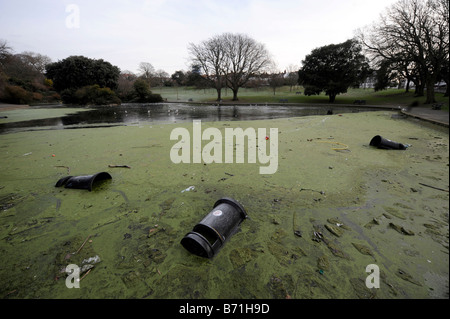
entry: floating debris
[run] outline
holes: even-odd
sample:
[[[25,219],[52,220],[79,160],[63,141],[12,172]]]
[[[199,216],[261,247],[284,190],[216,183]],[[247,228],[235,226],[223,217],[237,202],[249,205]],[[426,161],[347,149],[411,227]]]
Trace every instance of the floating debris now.
[[[349,146],[343,143],[331,141],[316,141],[319,143],[326,143],[339,145],[344,147],[337,148],[339,147],[333,147],[330,149],[338,151],[347,150],[349,149]],[[340,114],[339,116],[341,116]]]
[[[315,189],[300,188],[299,192],[305,191],[309,191],[316,192],[322,195],[325,195],[325,192],[323,191],[313,190]]]
[[[91,265],[99,263],[101,260],[99,256],[97,255],[95,255],[95,256],[87,258],[88,259],[83,259],[82,264],[93,264]]]
[[[341,250],[339,248],[337,245],[327,240],[324,240],[324,241],[329,249],[333,254],[334,256],[350,260],[350,256]]]
[[[148,232],[148,236],[147,237],[149,238],[154,235],[158,233],[158,232],[162,230],[164,231],[164,228],[158,228],[159,225],[157,224],[152,228],[150,228]]]
[[[373,253],[372,253],[371,249],[366,246],[361,244],[355,243],[352,242],[352,244],[361,254],[368,255],[374,257]]]
[[[389,223],[389,226],[398,232],[402,234],[410,236],[414,236],[415,235],[413,231],[406,229],[402,226],[397,225],[393,223]]]
[[[328,239],[324,236],[322,230],[321,232],[322,226],[318,225],[315,225],[312,240],[314,241],[321,242],[321,241],[325,243],[334,256],[350,260],[350,256],[344,252],[334,243]],[[327,226],[326,224],[325,227]]]
[[[396,217],[401,219],[406,220],[406,216],[395,208],[391,207],[383,207],[384,210],[388,213],[395,216]]]
[[[108,165],[108,167],[113,168],[131,168],[130,166],[126,165],[110,165],[112,164]]]
[[[328,259],[326,255],[323,255],[317,259],[317,266],[323,273],[323,270],[329,270],[330,264]]]
[[[433,186],[422,183],[419,183],[420,185],[431,188],[442,191],[447,192],[449,192],[449,190]]]
[[[321,232],[314,231],[313,234],[312,240],[318,242],[320,242],[322,240],[323,236]]]
[[[189,186],[189,187],[181,191],[181,193],[188,192],[195,189],[195,186]]]
[[[372,220],[365,225],[364,226],[365,228],[370,229],[374,226],[376,225],[380,225],[381,224],[381,220],[380,218],[382,217],[374,217]]]
[[[94,268],[94,265],[90,264],[87,264],[83,265],[80,269],[80,274],[82,274],[86,272],[92,270],[90,269]],[[80,280],[81,282],[82,277]]]
[[[327,224],[325,224],[325,228],[329,231],[334,235],[338,237],[341,237],[343,235],[344,231],[339,227]]]
[[[399,268],[395,274],[400,278],[404,280],[419,286],[422,286],[418,281],[414,280],[413,276],[412,276],[405,271]]]
[[[351,230],[351,228],[343,223],[343,222],[336,218],[330,218],[326,220],[331,224],[335,225],[337,225],[335,226],[340,227],[346,230]]]

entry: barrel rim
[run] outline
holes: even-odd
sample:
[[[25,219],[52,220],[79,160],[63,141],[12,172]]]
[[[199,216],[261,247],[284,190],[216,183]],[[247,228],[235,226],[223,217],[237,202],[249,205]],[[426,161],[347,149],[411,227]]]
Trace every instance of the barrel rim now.
[[[189,233],[185,235],[181,241],[181,243],[186,250],[187,250],[191,253],[201,257],[205,257],[210,258],[214,256],[214,251],[211,245],[207,239],[203,236],[200,234],[196,232],[189,232]],[[186,244],[186,242],[188,242],[193,243],[199,245],[196,247],[199,247],[203,249],[204,254],[198,254],[199,250],[192,250],[193,245]]]
[[[236,208],[238,210],[242,217],[242,219],[246,219],[248,216],[244,207],[237,201],[231,198],[227,197],[224,197],[218,200],[217,200],[213,207],[214,208],[223,203],[229,204]]]

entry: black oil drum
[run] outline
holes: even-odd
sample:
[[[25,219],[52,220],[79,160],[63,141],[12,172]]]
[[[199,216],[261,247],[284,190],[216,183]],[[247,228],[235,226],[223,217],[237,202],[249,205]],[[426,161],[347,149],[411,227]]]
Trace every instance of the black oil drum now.
[[[235,200],[230,198],[221,198],[214,204],[213,208],[198,224],[194,226],[193,230],[187,234],[181,241],[182,246],[193,254],[207,258],[211,258],[217,254],[224,244],[235,231],[242,221],[248,217],[243,206]]]
[[[93,175],[71,176],[67,176],[62,178],[56,183],[55,187],[60,187],[64,186],[66,188],[81,189],[85,189],[91,192],[95,183],[112,178],[110,174],[106,172],[101,172]]]
[[[382,137],[379,135],[375,135],[370,142],[370,146],[374,146],[380,149],[387,149],[402,150],[406,150],[407,146],[403,144],[396,142],[390,140]]]

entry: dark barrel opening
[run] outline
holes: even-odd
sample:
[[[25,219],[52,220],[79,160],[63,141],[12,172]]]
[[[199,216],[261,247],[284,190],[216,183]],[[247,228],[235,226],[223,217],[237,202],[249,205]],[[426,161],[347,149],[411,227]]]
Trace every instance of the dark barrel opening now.
[[[195,232],[189,232],[181,241],[182,246],[191,253],[201,257],[210,258],[214,255],[214,252],[208,239],[207,239],[200,234]]]
[[[377,136],[374,136],[370,142],[370,146],[373,146],[378,147],[380,145],[382,138],[380,135],[375,135]]]
[[[210,244],[212,246],[219,238],[218,234],[212,229],[211,228],[201,224],[196,224],[198,225],[194,226],[193,231],[198,233],[204,237]]]
[[[193,228],[181,241],[181,244],[190,252],[199,256],[210,258],[217,254],[218,252],[229,238],[235,231],[242,221],[248,217],[243,206],[233,199],[224,197],[220,199],[214,204],[214,208],[197,224]]]

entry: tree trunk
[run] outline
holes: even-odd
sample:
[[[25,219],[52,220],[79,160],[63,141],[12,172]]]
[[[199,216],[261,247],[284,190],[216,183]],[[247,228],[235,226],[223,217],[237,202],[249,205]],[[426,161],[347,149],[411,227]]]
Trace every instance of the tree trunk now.
[[[216,88],[217,94],[217,101],[219,101],[220,103],[221,97],[221,88]]]
[[[424,96],[424,87],[423,83],[420,83],[416,85],[415,94],[417,96]]]
[[[236,101],[238,101],[238,96],[237,98],[238,90],[239,89],[232,89],[233,93],[233,99],[231,100]]]
[[[329,96],[329,103],[333,103],[335,102],[336,94],[332,93],[330,93]]]
[[[428,71],[422,72],[419,70],[418,69],[418,74],[416,75],[415,80],[414,82],[416,86],[415,91],[415,96],[419,97],[424,96],[424,90],[426,81],[426,77],[422,74],[426,73]]]
[[[409,93],[410,84],[410,80],[408,78],[407,80],[405,93]]]
[[[434,85],[436,81],[435,81],[434,77],[429,77],[431,78],[427,79],[426,99],[425,105],[426,104],[431,104],[436,103],[434,91]]]

